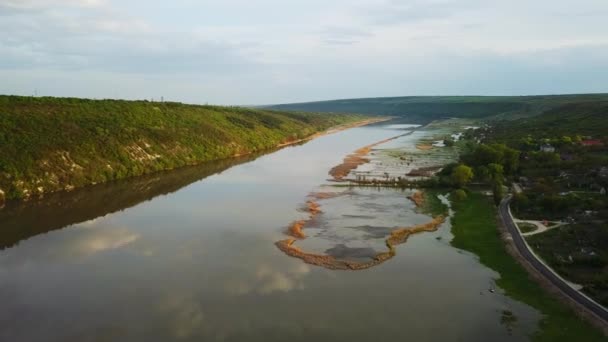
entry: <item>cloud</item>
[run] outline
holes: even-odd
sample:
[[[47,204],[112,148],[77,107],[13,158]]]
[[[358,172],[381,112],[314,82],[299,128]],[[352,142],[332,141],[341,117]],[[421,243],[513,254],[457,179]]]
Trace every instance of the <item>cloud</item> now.
[[[192,296],[181,294],[170,294],[165,296],[161,301],[158,308],[161,314],[166,315],[169,328],[173,336],[178,339],[190,338],[202,334],[207,324],[203,310],[197,299]]]
[[[310,272],[310,266],[303,263],[298,263],[298,265],[286,271],[280,271],[272,267],[268,264],[261,264],[256,267],[253,275],[250,280],[246,282],[238,281],[229,281],[225,287],[230,294],[239,295],[243,295],[253,293],[261,295],[267,295],[276,292],[287,292],[298,289],[304,289],[303,280]],[[249,272],[250,270],[244,271]]]
[[[0,22],[0,30],[14,33],[0,38],[0,52],[4,57],[0,63],[0,68],[9,69],[24,69],[43,68],[75,72],[79,70],[155,74],[182,72],[203,74],[216,73],[236,73],[252,65],[241,55],[243,47],[211,37],[202,36],[195,33],[171,32],[156,29],[143,20],[115,13],[107,8],[91,11],[88,7],[84,10],[78,9],[79,16],[75,17],[72,12],[57,11],[29,13],[25,15],[17,15]],[[55,1],[55,3],[82,7],[97,5],[102,3],[89,1]],[[23,8],[36,9],[49,5],[51,1],[33,1],[23,5]]]
[[[6,250],[0,262],[4,266],[20,267],[29,263],[80,262],[87,258],[100,253],[122,248],[133,243],[139,239],[141,235],[131,232],[128,228],[111,226],[97,221],[77,225],[68,229],[33,238],[23,242],[16,248]]]
[[[319,32],[322,36],[324,41],[328,44],[343,45],[347,45],[354,44],[364,39],[372,37],[373,35],[371,32],[364,30],[352,27],[334,27],[330,26]]]
[[[484,6],[485,2],[470,0],[459,1],[449,0],[418,0],[410,1],[388,0],[380,3],[367,4],[360,9],[360,14],[370,22],[377,25],[392,25],[406,23],[413,23],[419,21],[443,19],[447,18],[454,14],[465,12],[473,8],[479,8]]]
[[[30,11],[46,10],[61,7],[95,8],[101,7],[107,3],[103,0],[0,0],[0,8],[11,10]]]
[[[0,56],[0,74],[6,82],[0,85],[0,92],[30,95],[35,87],[44,95],[144,98],[156,93],[177,100],[197,103],[254,104],[349,97],[435,94],[500,93],[513,85],[506,85],[501,70],[525,70],[540,54],[546,63],[533,82],[537,87],[520,84],[519,94],[554,91],[556,86],[540,86],[545,76],[559,76],[559,70],[551,65],[563,65],[582,59],[571,54],[602,55],[608,40],[608,28],[601,13],[608,13],[608,2],[593,0],[582,0],[573,10],[570,1],[529,1],[521,0],[489,2],[478,0],[376,0],[294,1],[287,4],[276,0],[246,1],[188,1],[168,3],[159,1],[76,0],[0,0]],[[601,79],[587,72],[588,67],[600,70],[608,67],[608,60],[592,59],[593,65],[566,65],[575,73],[586,76],[577,83],[562,84],[562,91],[576,89],[580,92],[607,90],[599,86]],[[470,87],[478,83],[477,69],[495,71],[484,75],[484,86]],[[125,84],[125,89],[116,94],[116,84]]]

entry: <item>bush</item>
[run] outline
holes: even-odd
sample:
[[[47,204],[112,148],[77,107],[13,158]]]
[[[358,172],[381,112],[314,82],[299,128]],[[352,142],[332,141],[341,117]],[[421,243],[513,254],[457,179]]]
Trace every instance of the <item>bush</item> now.
[[[455,201],[463,201],[467,199],[467,192],[462,189],[458,189],[451,192],[451,199]]]

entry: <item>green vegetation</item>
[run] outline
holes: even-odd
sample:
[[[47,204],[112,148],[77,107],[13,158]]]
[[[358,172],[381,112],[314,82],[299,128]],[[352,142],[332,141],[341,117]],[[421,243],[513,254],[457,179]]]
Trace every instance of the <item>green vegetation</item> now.
[[[519,158],[520,154],[517,150],[510,148],[503,144],[476,144],[474,141],[474,136],[471,132],[467,132],[464,136],[463,142],[459,143],[469,147],[462,149],[463,153],[460,157],[460,163],[455,163],[445,166],[435,179],[434,182],[443,186],[448,186],[456,188],[464,189],[470,182],[474,180],[482,184],[486,184],[492,189],[495,202],[497,205],[503,197],[506,191],[504,186],[505,176],[512,176],[517,172],[519,164]]]
[[[601,139],[608,138],[608,99],[600,101],[573,103],[553,108],[536,117],[507,122],[500,122],[492,127],[490,136],[495,140],[502,141],[512,146],[531,147],[526,142],[528,138],[539,140],[549,139],[550,144],[575,143],[580,142],[582,136],[594,136]]]
[[[473,172],[471,168],[465,165],[461,164],[453,168],[450,176],[453,184],[461,188],[467,185],[473,178]]]
[[[352,99],[277,105],[270,107],[274,109],[319,112],[336,112],[399,116],[408,118],[408,123],[427,123],[433,120],[448,117],[473,118],[487,118],[492,117],[496,119],[504,118],[511,119],[534,116],[561,106],[575,103],[598,101],[608,101],[608,94],[580,94],[578,95],[523,96],[420,96]]]
[[[362,119],[359,115],[335,115],[272,111],[232,107],[202,106],[163,102],[108,100],[93,100],[66,98],[0,96],[0,195],[3,191],[8,199],[20,198],[140,175],[273,148],[280,144],[304,138],[333,126]]]
[[[511,208],[515,216],[520,219],[562,221],[569,225],[528,237],[533,249],[537,252],[558,272],[567,279],[583,286],[583,290],[599,302],[608,304],[608,256],[604,252],[608,244],[608,133],[608,100],[564,105],[550,110],[537,117],[496,123],[473,132],[469,135],[469,139],[483,142],[473,153],[463,157],[464,162],[474,166],[475,175],[483,176],[494,183],[495,200],[500,200],[505,189],[497,186],[502,179],[517,182],[523,191],[514,195]],[[480,161],[492,163],[479,166]],[[502,171],[492,164],[502,165]],[[499,149],[509,153],[497,153]]]
[[[539,310],[544,316],[540,324],[540,328],[532,338],[536,341],[605,341],[605,337],[596,329],[589,324],[577,317],[573,311],[547,293],[536,282],[529,278],[527,271],[520,265],[506,252],[504,244],[499,235],[496,220],[496,210],[492,203],[479,194],[471,193],[465,201],[454,201],[453,206],[455,214],[452,220],[453,246],[472,252],[479,256],[480,262],[498,272],[500,276],[496,283],[511,297],[523,302]]]
[[[546,232],[528,237],[528,242],[541,257],[555,270],[569,280],[583,286],[583,291],[605,306],[608,305],[608,273],[603,271],[608,265],[608,226],[600,224],[572,224],[555,228]],[[584,241],[584,247],[581,248],[581,241]]]
[[[453,147],[455,145],[455,141],[450,137],[445,137],[447,138],[444,138],[443,142],[446,147]]]
[[[522,233],[527,233],[531,232],[536,231],[538,227],[534,224],[525,222],[520,222],[516,224]]]
[[[499,122],[465,134],[465,140],[481,142],[461,157],[461,162],[472,167],[475,175],[475,181],[489,184],[493,189],[495,201],[499,201],[505,193],[504,182],[518,182],[523,192],[515,194],[511,205],[514,215],[521,219],[548,219],[565,221],[571,224],[528,237],[531,246],[558,272],[567,279],[584,286],[582,290],[603,304],[608,304],[608,256],[605,252],[608,247],[608,198],[606,192],[608,182],[608,100],[559,106],[533,118]],[[563,307],[543,294],[536,284],[524,278],[525,274],[507,254],[497,252],[502,243],[496,235],[492,206],[479,198],[468,205],[462,205],[463,201],[453,201],[457,213],[455,220],[455,245],[472,251],[480,256],[482,262],[499,271],[502,277],[498,282],[509,294],[537,308],[546,314],[537,340],[577,339],[592,340],[593,336],[581,337],[574,330],[582,331],[581,323]],[[525,233],[537,228],[520,223],[520,227]],[[484,219],[479,208],[484,206],[490,214]],[[440,176],[446,183],[446,174]]]
[[[465,190],[461,189],[456,189],[451,193],[451,197],[450,198],[455,201],[461,201],[466,200],[468,196]]]
[[[435,217],[441,215],[447,215],[449,208],[446,204],[441,201],[439,197],[440,196],[446,193],[446,189],[424,189],[424,200],[420,211],[430,216]]]

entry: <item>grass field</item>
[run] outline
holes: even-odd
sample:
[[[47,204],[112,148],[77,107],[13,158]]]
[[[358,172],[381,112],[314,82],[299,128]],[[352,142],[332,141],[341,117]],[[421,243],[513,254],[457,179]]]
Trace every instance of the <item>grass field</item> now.
[[[522,222],[518,222],[517,225],[521,232],[524,233],[532,232],[536,230],[537,230],[537,226],[531,223]]]
[[[596,222],[586,222],[562,226],[544,233],[527,237],[527,241],[537,254],[556,271],[566,279],[582,286],[584,292],[603,305],[608,305],[608,273],[606,269],[608,262],[608,227],[604,224]]]
[[[469,251],[479,256],[481,263],[498,272],[501,276],[496,282],[510,297],[523,302],[539,310],[543,315],[538,331],[532,337],[534,341],[607,341],[603,334],[588,323],[577,317],[571,309],[554,298],[538,285],[535,281],[531,280],[526,270],[507,253],[504,243],[501,239],[497,228],[496,209],[488,199],[479,194],[470,193],[466,200],[452,203],[455,214],[452,220],[453,246]]]

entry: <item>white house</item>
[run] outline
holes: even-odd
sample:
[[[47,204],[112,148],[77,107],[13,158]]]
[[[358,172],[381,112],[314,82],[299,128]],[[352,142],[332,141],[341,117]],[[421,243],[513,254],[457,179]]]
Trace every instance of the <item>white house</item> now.
[[[549,144],[544,144],[540,146],[540,151],[545,152],[547,152],[554,153],[556,148]]]

